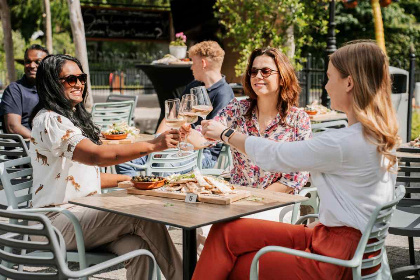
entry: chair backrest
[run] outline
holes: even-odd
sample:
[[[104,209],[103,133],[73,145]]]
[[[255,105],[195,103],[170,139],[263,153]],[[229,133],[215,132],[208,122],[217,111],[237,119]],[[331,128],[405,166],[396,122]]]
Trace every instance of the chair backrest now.
[[[6,210],[0,210],[0,217],[5,218],[0,221],[0,230],[7,232],[0,236],[0,258],[2,261],[0,264],[0,275],[13,279],[23,279],[21,280],[32,279],[46,280],[53,279],[68,279],[62,273],[62,271],[68,269],[65,260],[66,249],[64,240],[60,232],[52,226],[47,217],[41,214],[18,213],[14,211]],[[37,272],[29,271],[23,271],[23,265],[34,266],[41,266],[46,269]],[[45,256],[29,256],[25,253],[34,250],[38,250],[51,253]],[[45,241],[33,241],[27,237],[35,235],[41,237],[46,237]],[[9,263],[17,264],[17,267],[10,267]],[[9,223],[7,220],[16,221],[16,223]]]
[[[28,147],[25,141],[22,137],[21,135],[15,134],[0,134],[0,162],[6,161],[12,159],[29,156],[28,155]]]
[[[0,176],[3,187],[7,197],[8,208],[17,209],[23,207],[29,207],[29,204],[32,198],[32,178],[33,170],[31,165],[31,161],[30,157],[23,157],[16,159],[7,161],[0,163]]]
[[[347,127],[348,125],[347,121],[345,120],[337,120],[333,121],[328,121],[324,122],[314,123],[311,124],[312,132],[316,133],[319,132],[320,132],[333,128]]]
[[[391,218],[396,206],[405,194],[405,188],[401,185],[396,188],[394,198],[391,202],[378,206],[373,212],[365,230],[364,231],[353,258],[353,260],[361,261],[361,266],[353,269],[353,275],[360,277],[361,273],[361,269],[365,269],[374,267],[381,263],[383,259],[385,239],[388,234],[388,229],[391,222]],[[380,250],[379,254],[368,259],[363,259],[364,254],[378,251]],[[381,273],[381,269],[369,276],[365,275],[364,277],[374,276]]]
[[[417,196],[411,197],[411,194],[416,193],[420,193],[420,187],[417,186],[418,184],[411,185],[411,183],[420,183],[420,178],[417,173],[420,173],[420,167],[416,166],[412,167],[410,162],[415,162],[419,160],[415,158],[405,157],[400,157],[398,162],[399,168],[399,172],[397,178],[397,184],[402,184],[406,187],[406,191],[407,195],[401,200],[400,205],[409,206],[418,205],[420,204],[420,200]]]
[[[133,107],[135,106],[133,100],[129,100],[131,101],[110,102],[101,103],[97,103],[93,104],[92,113],[92,118],[94,123],[99,126],[101,130],[106,130],[109,125],[119,122],[124,121],[128,124],[131,124],[132,118]]]
[[[120,95],[112,94],[107,96],[106,102],[115,102],[126,101],[130,101],[130,100],[134,101],[134,105],[132,109],[132,123],[129,125],[134,125],[134,121],[135,109],[137,107],[138,97],[137,95]]]
[[[146,164],[146,175],[149,176],[153,174],[160,173],[183,173],[191,170],[197,167],[198,150],[185,156],[177,156],[178,150],[176,149],[169,149],[164,151],[150,154],[148,157]]]

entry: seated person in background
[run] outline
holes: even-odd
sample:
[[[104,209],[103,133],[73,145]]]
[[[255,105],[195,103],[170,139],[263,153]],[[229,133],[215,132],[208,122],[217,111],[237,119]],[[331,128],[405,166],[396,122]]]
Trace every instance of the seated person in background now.
[[[35,83],[37,70],[38,66],[42,59],[48,55],[48,50],[40,45],[32,45],[27,49],[25,50],[24,61],[24,75],[20,80],[11,83],[4,91],[0,105],[0,114],[4,132],[7,133],[19,134],[24,138],[29,139],[31,134],[29,119],[34,108],[38,103],[39,100]]]
[[[208,137],[221,139],[240,151],[266,170],[275,171],[285,171],[310,170],[312,180],[317,187],[320,200],[319,222],[306,226],[250,219],[238,219],[232,222],[222,223],[213,226],[197,265],[192,279],[199,280],[249,279],[251,261],[256,253],[265,246],[281,246],[324,256],[347,260],[353,257],[363,232],[376,207],[392,200],[396,181],[397,169],[397,160],[395,149],[400,141],[398,134],[398,123],[391,99],[391,81],[386,54],[373,42],[355,42],[341,48],[331,55],[327,73],[328,81],[325,87],[331,99],[331,108],[345,112],[349,121],[349,127],[327,131],[310,140],[293,143],[277,143],[263,137],[250,136],[238,129],[227,139],[223,131],[227,128],[219,122],[207,121],[203,123],[203,132]],[[259,259],[260,279],[353,279],[351,268],[330,264],[288,254],[271,252]],[[379,269],[379,266],[361,270],[362,275],[373,273]],[[375,251],[365,254],[364,258],[371,260],[381,252]],[[393,279],[385,276],[387,271],[383,270],[377,279]]]
[[[281,142],[291,142],[305,140],[311,138],[311,128],[309,116],[303,110],[296,107],[300,91],[300,87],[293,67],[286,56],[277,49],[273,48],[255,49],[252,53],[243,79],[244,91],[250,98],[240,101],[234,99],[214,117],[214,120],[248,135],[259,136]],[[309,177],[308,172],[273,172],[265,171],[255,164],[243,153],[236,148],[232,148],[233,166],[230,183],[281,192],[292,193],[299,191],[306,183]],[[180,132],[189,132],[188,140],[195,146],[199,145],[203,137],[201,133],[195,130],[189,130],[183,127]]]
[[[225,52],[216,41],[204,41],[193,46],[189,49],[188,53],[193,63],[191,67],[195,80],[186,86],[183,94],[189,94],[191,88],[199,86],[205,86],[207,90],[214,109],[208,114],[207,119],[211,119],[233,99],[234,95],[233,91],[226,81],[225,76],[221,75],[221,70]],[[203,150],[203,168],[212,168],[216,162],[222,146],[218,146]],[[117,173],[124,174],[132,176],[136,176],[138,172],[135,168],[125,164],[121,164],[116,166]],[[157,134],[170,129],[166,124],[166,120],[164,118],[157,129]],[[131,161],[135,164],[142,165],[146,163],[148,157],[142,157]],[[199,125],[201,121],[201,116],[199,121],[192,126]]]
[[[87,94],[86,89],[87,76],[78,60],[66,55],[52,55],[45,58],[39,66],[37,77],[37,87],[39,95],[39,103],[33,112],[30,153],[33,170],[33,207],[44,207],[54,205],[68,209],[77,217],[82,227],[86,248],[101,247],[113,253],[120,255],[136,249],[147,249],[151,251],[166,279],[182,279],[182,261],[164,225],[129,217],[68,204],[71,199],[93,195],[100,192],[101,188],[116,187],[119,181],[131,180],[130,176],[113,174],[101,174],[98,168],[128,161],[139,156],[175,147],[179,139],[179,132],[175,130],[166,131],[152,141],[115,145],[102,145],[99,138],[100,130],[94,124],[90,115],[83,106]],[[76,250],[76,243],[73,227],[66,217],[58,213],[47,213],[52,223],[63,235],[68,250]],[[137,257],[125,263],[127,270],[126,278],[134,280],[147,279],[148,261],[147,257]]]

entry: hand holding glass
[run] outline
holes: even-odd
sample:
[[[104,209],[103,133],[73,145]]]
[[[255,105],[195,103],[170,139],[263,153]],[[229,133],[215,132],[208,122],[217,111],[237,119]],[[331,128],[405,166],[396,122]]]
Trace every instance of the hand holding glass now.
[[[194,123],[198,120],[198,114],[194,112],[194,111],[193,107],[197,105],[197,99],[195,95],[191,94],[187,94],[182,97],[180,108],[181,106],[179,115],[185,120],[186,124],[190,125]],[[179,146],[181,150],[188,151],[192,151],[195,147],[187,142],[188,134],[186,134],[185,141],[181,142]],[[185,153],[180,153],[179,152],[180,156],[186,155]]]
[[[179,115],[180,111],[180,100],[178,99],[170,99],[165,101],[165,115],[166,125],[170,127],[175,129],[179,129],[184,123],[185,125],[185,120]],[[179,143],[178,145],[178,150],[179,148]]]

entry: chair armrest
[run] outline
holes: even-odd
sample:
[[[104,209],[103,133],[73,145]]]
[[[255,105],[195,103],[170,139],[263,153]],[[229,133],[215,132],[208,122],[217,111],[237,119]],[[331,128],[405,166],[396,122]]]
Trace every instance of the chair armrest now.
[[[132,167],[143,170],[147,168],[147,166],[145,165],[140,165],[129,162],[125,162],[124,164],[125,164]]]
[[[313,191],[317,191],[317,188],[315,187],[311,187],[307,188],[302,188],[302,190],[297,194],[301,196],[305,196],[309,193]]]
[[[293,255],[314,260],[322,262],[329,263],[341,266],[353,268],[358,266],[359,264],[355,259],[349,260],[344,260],[325,256],[316,254],[309,253],[304,251],[278,246],[267,246],[258,251],[254,257],[251,266],[250,279],[258,279],[258,271],[257,267],[260,257],[266,253],[271,252],[279,252],[291,255]]]
[[[145,255],[149,257],[153,261],[154,266],[150,268],[149,273],[153,273],[151,280],[152,279],[156,279],[157,276],[159,280],[161,276],[157,274],[157,264],[155,259],[153,255],[150,251],[143,249],[138,249],[125,254],[95,265],[88,268],[83,269],[79,271],[73,271],[69,270],[67,266],[64,267],[63,271],[66,276],[70,278],[79,278],[87,276],[92,275],[100,271],[110,267],[128,260],[141,255]]]
[[[20,212],[38,213],[53,212],[57,212],[62,214],[66,216],[74,226],[78,253],[79,257],[79,264],[81,269],[88,267],[86,263],[85,248],[83,234],[79,221],[73,213],[66,209],[55,207],[53,208],[39,208],[17,209],[13,209],[13,211]]]
[[[306,215],[298,219],[295,223],[295,225],[301,224],[305,221],[311,218],[314,218],[319,219],[319,214],[309,214],[307,215]]]

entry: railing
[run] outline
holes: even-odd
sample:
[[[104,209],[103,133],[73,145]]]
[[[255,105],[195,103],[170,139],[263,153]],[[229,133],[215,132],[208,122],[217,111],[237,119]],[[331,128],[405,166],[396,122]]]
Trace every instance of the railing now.
[[[131,63],[126,63],[126,70],[122,71],[90,71],[90,77],[93,95],[108,95],[111,93],[121,93],[129,95],[151,94],[155,92],[151,82],[143,71],[136,69],[133,65],[141,58],[145,58],[138,56],[132,58]],[[300,85],[302,89],[299,101],[299,106],[304,106],[311,103],[315,100],[320,100],[322,94],[322,90],[324,78],[324,60],[321,58],[312,57],[310,53],[303,64],[304,68],[297,73]],[[394,60],[390,61],[390,65],[407,70],[409,70],[409,62],[407,58],[400,60]],[[126,55],[115,56],[105,55],[99,58],[107,57],[111,60],[102,62],[106,64],[116,61],[111,59],[117,57],[121,60],[125,60],[129,61],[130,57]],[[6,70],[0,70],[0,91],[5,88]],[[416,71],[415,76],[415,81],[420,83],[420,71]],[[90,64],[100,65],[102,59],[92,60]],[[18,79],[24,74],[19,70],[17,74]]]

